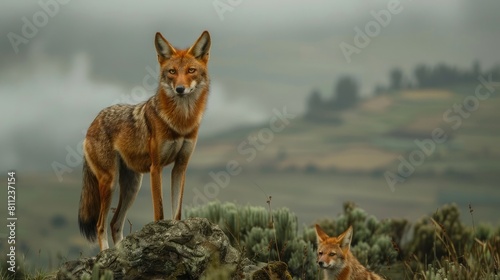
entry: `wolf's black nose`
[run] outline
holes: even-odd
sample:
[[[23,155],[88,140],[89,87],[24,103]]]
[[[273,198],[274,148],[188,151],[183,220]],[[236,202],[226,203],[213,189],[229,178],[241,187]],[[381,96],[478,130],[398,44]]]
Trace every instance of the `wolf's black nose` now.
[[[323,262],[321,260],[320,262],[319,260],[318,265],[322,267],[323,266]]]
[[[185,87],[183,86],[177,86],[175,89],[177,93],[181,94],[184,93]]]

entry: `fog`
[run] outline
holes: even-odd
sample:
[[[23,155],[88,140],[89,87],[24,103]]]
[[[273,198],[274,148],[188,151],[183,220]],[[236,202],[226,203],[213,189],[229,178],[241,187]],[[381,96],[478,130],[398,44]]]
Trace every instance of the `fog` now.
[[[63,162],[67,147],[76,147],[83,137],[83,133],[99,110],[112,104],[122,102],[137,103],[154,94],[154,89],[139,93],[133,90],[144,86],[144,78],[158,70],[152,37],[159,30],[174,46],[187,47],[206,29],[211,32],[213,44],[209,66],[212,83],[209,105],[202,128],[202,137],[236,126],[262,122],[271,114],[272,108],[286,106],[294,113],[303,113],[305,99],[313,89],[319,89],[323,95],[330,95],[339,76],[346,74],[354,76],[360,83],[362,96],[371,96],[375,84],[386,83],[386,73],[395,65],[410,73],[417,63],[435,64],[441,62],[468,68],[476,59],[486,69],[496,62],[500,40],[497,29],[500,23],[497,13],[500,3],[492,1],[372,1],[290,1],[286,2],[250,1],[232,1],[232,6],[223,1],[192,2],[168,1],[129,2],[117,1],[66,1],[47,0],[38,2],[3,1],[0,10],[0,96],[1,100],[0,169],[49,170],[52,161]],[[377,13],[393,5],[397,5],[399,13],[393,13],[376,35],[370,38],[369,43],[347,59],[339,45],[343,42],[355,46],[356,27],[363,31]]]

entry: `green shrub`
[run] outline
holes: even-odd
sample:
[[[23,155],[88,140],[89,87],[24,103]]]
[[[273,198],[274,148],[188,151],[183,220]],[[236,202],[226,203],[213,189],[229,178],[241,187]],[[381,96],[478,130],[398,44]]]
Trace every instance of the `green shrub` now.
[[[500,261],[500,236],[493,233],[493,228],[482,223],[476,228],[467,227],[461,222],[458,208],[454,203],[442,207],[430,217],[424,217],[415,224],[414,237],[408,246],[407,250],[414,259],[413,267],[419,266],[414,274],[416,279],[454,279],[458,280],[467,279],[499,279]]]
[[[298,229],[297,216],[285,208],[272,210],[272,217],[269,211],[265,207],[242,206],[237,206],[232,203],[210,203],[206,205],[188,210],[186,214],[187,217],[204,217],[208,219],[213,223],[217,223],[231,240],[233,246],[242,249],[243,247],[247,257],[255,261],[266,262],[280,260],[286,263],[291,274],[296,277],[300,277],[303,279],[317,279],[317,269],[315,258],[316,253],[310,240],[304,239],[304,235],[299,235]]]
[[[471,228],[468,228],[461,222],[459,210],[456,204],[443,205],[442,207],[430,217],[425,217],[421,219],[415,224],[414,233],[414,237],[408,248],[409,254],[414,255],[420,260],[426,260],[430,263],[435,260],[440,260],[445,257],[463,256],[465,252],[469,251],[473,243],[473,232]]]

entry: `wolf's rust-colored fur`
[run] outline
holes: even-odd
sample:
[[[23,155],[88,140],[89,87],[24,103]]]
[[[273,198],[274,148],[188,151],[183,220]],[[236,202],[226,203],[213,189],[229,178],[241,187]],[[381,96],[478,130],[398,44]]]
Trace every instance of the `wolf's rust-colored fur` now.
[[[174,219],[180,220],[186,169],[191,155],[195,147],[199,128],[206,105],[209,89],[209,80],[207,66],[211,41],[209,33],[205,31],[189,49],[183,50],[172,47],[159,32],[155,35],[155,43],[160,69],[159,86],[156,94],[145,102],[135,105],[116,105],[103,109],[89,127],[84,143],[83,185],[79,211],[79,224],[82,234],[92,241],[97,237],[101,251],[108,247],[106,220],[110,207],[114,184],[118,178],[120,189],[119,202],[111,222],[112,237],[115,244],[123,238],[123,229],[126,213],[136,197],[142,181],[142,173],[150,172],[152,198],[155,221],[163,219],[163,208],[161,174],[162,168],[170,163],[174,164],[171,175],[171,191],[172,213]]]
[[[368,270],[362,265],[359,262],[351,252],[350,247],[353,231],[351,226],[342,234],[336,237],[329,237],[316,223],[315,228],[317,237],[318,251],[318,265],[324,270],[324,280],[382,280],[383,278]]]

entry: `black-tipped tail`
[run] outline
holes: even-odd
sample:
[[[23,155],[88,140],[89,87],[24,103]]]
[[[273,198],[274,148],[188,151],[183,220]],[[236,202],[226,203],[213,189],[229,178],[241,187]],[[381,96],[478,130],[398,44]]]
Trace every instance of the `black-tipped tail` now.
[[[80,231],[83,236],[87,239],[92,242],[96,240],[97,236],[97,224],[99,216],[100,210],[100,199],[98,181],[96,177],[93,173],[89,167],[84,156],[83,165],[83,184],[80,202],[78,220]]]

